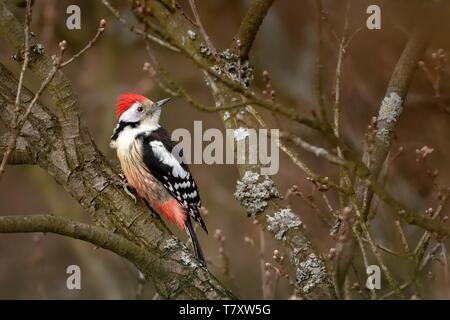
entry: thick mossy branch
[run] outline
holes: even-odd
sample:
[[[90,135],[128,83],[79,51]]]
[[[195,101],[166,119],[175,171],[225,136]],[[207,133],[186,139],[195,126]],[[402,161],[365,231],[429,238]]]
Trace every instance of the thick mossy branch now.
[[[165,298],[180,299],[228,299],[236,297],[223,287],[214,276],[200,266],[190,251],[179,240],[175,238],[159,218],[151,215],[147,207],[141,203],[136,205],[117,183],[117,171],[112,168],[93,142],[87,129],[78,112],[78,100],[67,77],[62,72],[58,72],[46,90],[57,107],[58,114],[54,115],[47,107],[38,102],[31,112],[20,134],[26,141],[29,150],[40,167],[47,172],[89,213],[96,224],[125,238],[148,251],[157,252],[162,257],[158,262],[159,268],[151,268],[144,273],[151,276],[160,295]],[[23,26],[8,9],[4,1],[0,0],[0,35],[10,47],[19,53],[23,42]],[[14,111],[14,104],[17,82],[12,73],[0,64],[0,118],[7,124]],[[41,80],[45,79],[53,66],[50,58],[41,51],[33,53],[30,63],[30,70]],[[29,102],[34,95],[24,88],[21,98],[22,103]]]

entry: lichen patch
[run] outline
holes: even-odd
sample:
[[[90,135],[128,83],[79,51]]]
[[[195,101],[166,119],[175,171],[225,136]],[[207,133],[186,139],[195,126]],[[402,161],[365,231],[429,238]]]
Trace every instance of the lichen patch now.
[[[190,30],[187,31],[187,32],[189,39],[194,40],[195,40],[197,35],[196,34],[194,31]]]
[[[297,280],[300,286],[304,293],[308,293],[312,291],[316,286],[320,284],[326,279],[327,275],[325,267],[322,260],[321,260],[312,252],[305,260],[300,263],[296,273]]]
[[[284,234],[291,229],[295,229],[301,226],[302,224],[301,220],[288,208],[275,212],[271,217],[270,214],[267,218],[267,226],[268,230],[274,233],[277,240],[281,240],[284,238]]]
[[[220,75],[224,74],[230,79],[235,82],[239,83],[243,88],[248,88],[250,85],[254,77],[253,70],[248,60],[241,60],[238,55],[234,54],[229,48],[225,50],[217,53],[218,64],[211,66],[212,71]],[[207,54],[206,50],[202,54]]]
[[[380,109],[378,117],[378,122],[384,121],[390,123],[392,123],[396,121],[398,117],[401,113],[403,108],[403,100],[396,92],[392,92],[383,99]]]
[[[273,181],[267,176],[261,177],[258,173],[250,171],[246,171],[242,179],[237,181],[236,190],[234,195],[240,202],[249,214],[254,215],[263,211],[267,207],[269,199],[274,198],[281,197]]]
[[[184,251],[182,251],[181,254],[181,261],[183,265],[188,266],[192,268],[198,267],[199,265],[197,261],[195,260],[189,255]]]
[[[178,241],[173,238],[167,238],[169,239],[165,240],[162,246],[162,249],[166,250],[170,250],[176,248],[178,245]]]

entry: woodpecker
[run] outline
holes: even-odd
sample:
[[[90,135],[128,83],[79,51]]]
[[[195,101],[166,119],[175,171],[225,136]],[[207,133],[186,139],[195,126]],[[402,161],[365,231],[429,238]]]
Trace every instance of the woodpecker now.
[[[186,230],[191,239],[195,253],[200,262],[206,267],[205,259],[191,221],[192,217],[207,233],[207,229],[200,213],[201,202],[198,188],[186,164],[178,157],[172,154],[174,143],[167,132],[159,123],[161,112],[161,107],[171,99],[165,99],[155,102],[141,95],[129,93],[125,93],[120,96],[116,105],[116,115],[118,122],[113,132],[110,144],[111,148],[115,149],[127,182],[145,202],[149,208],[161,215],[182,230]]]

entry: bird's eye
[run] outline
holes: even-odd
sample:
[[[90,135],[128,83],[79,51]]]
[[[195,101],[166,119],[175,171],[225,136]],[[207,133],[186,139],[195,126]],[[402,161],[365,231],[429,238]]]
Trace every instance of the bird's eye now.
[[[143,107],[141,106],[140,105],[137,109],[138,112],[142,112],[143,111]]]

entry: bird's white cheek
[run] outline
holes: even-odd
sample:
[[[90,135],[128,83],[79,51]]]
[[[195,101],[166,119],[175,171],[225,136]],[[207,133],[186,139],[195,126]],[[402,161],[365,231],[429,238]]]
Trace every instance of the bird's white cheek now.
[[[117,149],[117,144],[116,140],[112,140],[114,141],[111,141],[109,145],[111,147],[109,148],[116,149]]]

